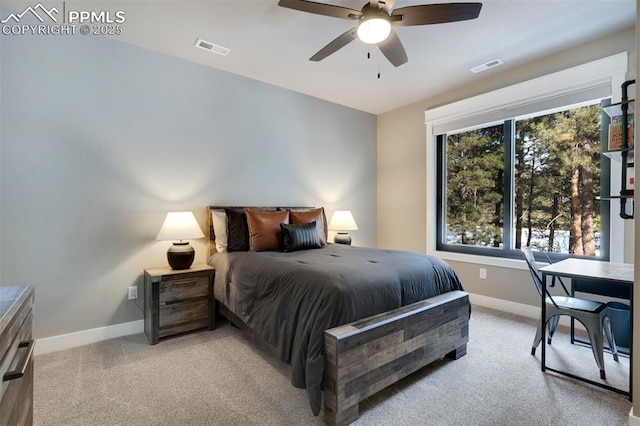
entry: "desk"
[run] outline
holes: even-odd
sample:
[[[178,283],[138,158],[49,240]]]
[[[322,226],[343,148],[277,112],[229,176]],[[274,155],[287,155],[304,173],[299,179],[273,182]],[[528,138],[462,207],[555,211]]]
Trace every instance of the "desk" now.
[[[627,287],[630,300],[631,327],[633,328],[633,294],[634,264],[629,264],[598,261],[585,259],[569,258],[539,269],[542,275],[542,281],[546,284],[549,276],[567,277],[576,280],[599,281],[606,285]],[[625,391],[569,373],[546,367],[545,361],[546,338],[545,334],[546,327],[542,326],[542,350],[541,361],[542,371],[548,370],[586,382],[602,388],[626,395],[632,400],[632,361],[633,329],[630,334],[629,362],[629,392]],[[542,318],[545,318],[546,310],[545,295],[543,291],[541,300]]]

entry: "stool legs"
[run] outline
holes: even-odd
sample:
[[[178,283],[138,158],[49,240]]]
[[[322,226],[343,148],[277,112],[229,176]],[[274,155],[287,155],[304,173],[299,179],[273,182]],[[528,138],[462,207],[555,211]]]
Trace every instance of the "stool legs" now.
[[[604,314],[603,319],[603,328],[610,348],[613,355],[614,361],[619,362],[617,347],[614,336],[612,332],[610,320],[608,316]]]
[[[573,317],[583,324],[587,330],[589,337],[593,354],[600,373],[600,379],[606,380],[605,366],[604,361],[604,337],[606,337],[612,352],[614,360],[618,362],[618,355],[616,343],[611,328],[610,320],[606,314],[602,313],[600,316],[586,315],[577,315]],[[549,331],[548,344],[551,344],[552,337],[558,325],[559,320],[559,316],[553,312],[549,313],[550,307],[548,306],[547,317],[543,325],[542,321],[539,322],[531,350],[531,354],[535,356],[536,350],[541,341],[542,335],[542,327],[548,325]]]

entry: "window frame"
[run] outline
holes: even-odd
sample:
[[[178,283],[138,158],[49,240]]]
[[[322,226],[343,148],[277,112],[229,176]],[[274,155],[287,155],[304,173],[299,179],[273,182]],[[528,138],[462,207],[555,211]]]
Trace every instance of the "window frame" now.
[[[619,87],[627,78],[628,52],[621,53],[553,73],[462,100],[427,109],[425,113],[426,141],[426,203],[426,252],[444,259],[485,265],[520,269],[524,268],[521,255],[516,262],[513,257],[492,256],[483,251],[477,254],[438,250],[437,243],[438,174],[437,169],[438,148],[437,134],[456,129],[463,131],[481,124],[502,121],[506,118],[525,116],[527,112],[532,113],[537,110],[532,105],[540,112],[556,107],[584,102],[589,98],[580,98],[581,93],[596,88],[606,88],[605,92],[590,99],[611,97],[612,102],[618,102],[620,98]],[[623,262],[624,258],[624,248],[626,244],[608,246],[609,260]],[[625,224],[612,212],[610,216],[610,235],[619,235]],[[506,111],[517,111],[500,117]],[[442,127],[451,126],[443,132]],[[601,181],[602,187],[609,184]],[[611,203],[611,208],[615,209],[615,203]],[[609,242],[603,241],[603,245]]]
[[[441,251],[495,257],[522,259],[520,249],[515,249],[514,232],[515,217],[514,213],[515,173],[515,151],[516,137],[515,132],[516,122],[531,117],[546,115],[549,111],[544,111],[537,114],[531,114],[526,117],[516,117],[508,119],[503,122],[503,140],[504,148],[503,159],[504,181],[502,196],[503,200],[503,247],[501,248],[446,243],[446,226],[445,222],[447,213],[446,197],[446,185],[447,171],[446,150],[447,134],[436,134],[437,165],[436,170],[436,183],[437,187],[436,200],[437,211],[436,216],[436,227],[437,231],[436,250]],[[547,252],[546,255],[553,260],[561,260],[569,257],[584,258],[596,260],[609,260],[610,234],[610,202],[607,198],[610,181],[610,159],[605,156],[601,162],[600,187],[600,224],[601,245],[599,256],[587,256],[563,253]],[[600,148],[602,153],[607,148],[606,135],[609,119],[606,113],[601,112]],[[580,107],[585,105],[570,105],[552,112],[553,113]],[[608,99],[599,101],[601,107],[611,103]],[[489,127],[492,123],[486,125],[481,125],[480,128]],[[586,104],[598,104],[598,102],[587,102]]]

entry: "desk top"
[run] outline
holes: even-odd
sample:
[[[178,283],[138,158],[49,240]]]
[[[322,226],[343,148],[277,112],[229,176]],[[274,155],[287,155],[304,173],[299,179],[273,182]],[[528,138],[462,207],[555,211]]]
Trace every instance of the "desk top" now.
[[[539,269],[543,273],[552,275],[576,278],[589,278],[612,281],[629,284],[633,284],[634,276],[634,264],[619,263],[600,261],[585,259],[570,258],[545,266]]]

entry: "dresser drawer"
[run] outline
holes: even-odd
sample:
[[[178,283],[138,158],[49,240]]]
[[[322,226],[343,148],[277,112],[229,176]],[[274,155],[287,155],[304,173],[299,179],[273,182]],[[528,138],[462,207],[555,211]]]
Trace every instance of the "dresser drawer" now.
[[[181,300],[202,297],[207,298],[208,296],[209,278],[205,276],[198,276],[182,279],[176,279],[163,282],[160,283],[160,290],[159,301],[161,305]]]
[[[33,353],[34,343],[32,336],[33,310],[33,289],[27,286],[24,291],[4,316],[0,314],[0,345],[4,352],[0,354],[0,425],[30,425],[33,421]],[[4,291],[12,291],[5,288]],[[4,288],[0,288],[1,293]]]
[[[31,338],[32,311],[30,309],[20,328],[14,338],[8,350],[0,362],[0,379],[4,377],[6,373],[13,372],[21,368],[25,360],[29,362],[33,345]],[[0,401],[5,401],[11,393],[9,388],[15,384],[20,383],[23,378],[12,379],[0,382],[1,389],[0,394]],[[0,426],[2,423],[2,410],[0,410]]]
[[[19,378],[5,382],[7,386],[3,397],[0,401],[0,425],[29,425],[33,424],[33,360],[31,357],[26,365],[23,376]]]
[[[159,337],[163,337],[177,333],[207,327],[209,323],[209,304],[208,300],[197,300],[188,302],[168,304],[160,307],[159,324]]]

